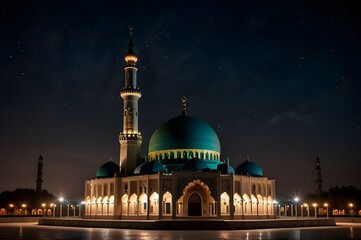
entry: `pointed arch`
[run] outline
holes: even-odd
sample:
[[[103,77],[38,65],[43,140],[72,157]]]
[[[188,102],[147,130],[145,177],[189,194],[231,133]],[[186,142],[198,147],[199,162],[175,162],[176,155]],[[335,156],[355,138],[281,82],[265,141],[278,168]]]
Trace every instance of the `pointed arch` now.
[[[230,211],[228,210],[230,209],[229,204],[230,197],[229,197],[228,193],[224,192],[221,195],[221,215],[229,215]]]
[[[114,215],[114,195],[111,195],[109,198],[108,202],[109,206],[108,211],[108,215]]]
[[[267,201],[268,216],[269,215],[273,215],[275,214],[273,204],[273,200],[271,196],[268,196]]]
[[[137,215],[138,213],[137,209],[138,207],[138,198],[136,194],[132,194],[129,199],[129,204],[128,209],[129,207],[128,213],[129,211],[129,215]]]
[[[90,196],[87,196],[85,200],[85,215],[90,215],[91,200]]]
[[[153,192],[150,197],[149,200],[150,201],[149,205],[150,209],[149,213],[154,215],[158,214],[159,208],[159,194],[157,192]]]
[[[96,201],[96,214],[98,215],[102,215],[102,198],[100,195]]]
[[[148,214],[147,213],[147,209],[148,205],[147,195],[144,193],[142,193],[139,197],[139,214],[144,215]]]
[[[194,192],[189,195],[187,200],[188,204],[188,216],[202,216],[202,208],[203,210],[202,203],[203,201],[201,195],[194,191]]]
[[[238,193],[235,193],[234,196],[234,205],[235,213],[233,214],[237,215],[241,215],[242,213],[242,208],[241,210],[242,204],[242,199]]]
[[[253,215],[257,215],[257,199],[252,193],[251,198],[251,214]]]
[[[243,198],[244,211],[243,211],[245,215],[247,215],[251,214],[251,208],[252,202],[251,204],[251,199],[247,194],[243,194],[242,198]]]
[[[263,197],[259,194],[257,194],[257,203],[256,201],[257,206],[255,207],[257,207],[256,212],[257,215],[263,215],[264,213],[264,204]]]
[[[163,215],[171,215],[172,213],[172,194],[168,191],[164,193],[163,196],[162,204],[163,204],[162,208],[163,212]]]
[[[129,196],[126,194],[124,194],[121,199],[122,205],[122,215],[128,215],[128,204]]]

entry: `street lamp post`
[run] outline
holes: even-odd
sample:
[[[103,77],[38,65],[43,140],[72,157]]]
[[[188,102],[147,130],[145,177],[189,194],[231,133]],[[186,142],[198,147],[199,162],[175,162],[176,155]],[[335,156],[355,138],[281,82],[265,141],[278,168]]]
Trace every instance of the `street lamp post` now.
[[[82,204],[83,205],[87,204],[85,203],[87,202],[83,201],[79,204],[79,217],[81,217]]]
[[[313,205],[315,209],[315,218],[317,218],[317,204],[315,203],[313,203]]]
[[[14,210],[13,211],[13,215],[15,215],[15,205],[13,204],[9,204],[10,209]]]
[[[327,218],[329,218],[328,205],[328,203],[325,203],[324,205],[326,208],[326,214]]]
[[[46,204],[44,203],[42,204],[43,210],[43,217],[45,217],[45,208]]]
[[[55,216],[56,204],[52,203],[51,202],[50,207],[52,207],[53,212],[52,216],[53,214],[53,218],[55,218]]]
[[[297,209],[298,208],[297,204],[299,200],[299,198],[297,197],[294,199],[295,203],[295,212],[296,218],[298,218],[298,214]]]
[[[281,216],[281,205],[279,203],[278,208],[278,215],[280,219]]]
[[[277,206],[278,202],[275,200],[273,200],[274,210],[274,214],[277,219]]]
[[[27,215],[27,208],[26,210],[27,205],[25,204],[23,204],[21,205],[24,210],[24,215]]]
[[[65,199],[61,197],[60,199],[59,197],[60,207],[60,211],[59,216],[61,219],[62,215],[62,204],[64,200]]]
[[[305,205],[307,211],[307,215],[308,219],[310,217],[310,213],[309,209],[310,211],[309,207],[310,207],[307,203],[303,204]]]
[[[353,203],[350,203],[349,205],[351,209],[351,213],[352,221],[353,223]]]

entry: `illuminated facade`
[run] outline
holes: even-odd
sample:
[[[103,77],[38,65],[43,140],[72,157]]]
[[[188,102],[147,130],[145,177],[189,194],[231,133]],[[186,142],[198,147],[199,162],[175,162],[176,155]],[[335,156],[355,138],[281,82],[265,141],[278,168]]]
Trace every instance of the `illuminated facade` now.
[[[187,114],[187,99],[183,97],[181,115],[171,119],[163,124],[153,133],[149,145],[147,157],[141,163],[139,153],[142,137],[138,127],[138,100],[142,94],[137,86],[136,67],[137,57],[135,53],[130,29],[130,40],[127,53],[125,57],[125,84],[120,93],[124,101],[123,118],[123,130],[120,135],[120,166],[111,161],[104,164],[98,169],[96,178],[85,182],[85,199],[86,203],[85,218],[130,219],[161,219],[194,218],[249,219],[275,218],[275,181],[263,176],[262,168],[248,159],[234,170],[227,161],[221,161],[221,151],[219,139],[212,127],[202,120]]]

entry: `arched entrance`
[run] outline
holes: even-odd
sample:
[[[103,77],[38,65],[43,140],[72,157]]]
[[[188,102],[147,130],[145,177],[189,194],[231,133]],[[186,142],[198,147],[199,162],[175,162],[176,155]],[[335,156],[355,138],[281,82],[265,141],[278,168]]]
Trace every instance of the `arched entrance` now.
[[[195,192],[191,194],[188,199],[188,216],[202,216],[202,200],[200,196]]]

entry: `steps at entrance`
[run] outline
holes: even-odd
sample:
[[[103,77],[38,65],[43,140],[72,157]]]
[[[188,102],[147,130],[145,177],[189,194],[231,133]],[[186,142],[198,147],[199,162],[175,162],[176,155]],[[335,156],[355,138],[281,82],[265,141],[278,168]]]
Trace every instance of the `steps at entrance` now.
[[[153,227],[154,229],[167,230],[171,229],[176,230],[214,230],[227,229],[231,229],[231,226],[229,222],[225,222],[224,220],[192,220],[186,219],[188,220],[174,220],[170,221],[164,220],[157,221],[153,223]]]

